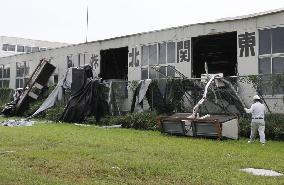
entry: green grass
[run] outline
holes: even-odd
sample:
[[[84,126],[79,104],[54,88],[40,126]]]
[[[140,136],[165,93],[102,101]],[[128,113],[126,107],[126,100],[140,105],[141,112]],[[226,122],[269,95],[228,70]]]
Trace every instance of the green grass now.
[[[230,140],[222,141],[184,137],[167,136],[155,131],[140,131],[129,129],[104,129],[91,126],[83,127],[67,124],[45,124],[41,123],[31,127],[0,127],[0,184],[6,185],[43,184],[139,184],[211,184],[255,184],[259,185],[266,184],[284,184],[284,177],[269,177],[255,176],[239,171],[239,169],[249,167],[269,169],[284,173],[284,142],[268,141],[267,146],[262,146],[258,143],[248,144],[246,139],[235,141]],[[16,151],[12,153],[3,153],[3,151]]]

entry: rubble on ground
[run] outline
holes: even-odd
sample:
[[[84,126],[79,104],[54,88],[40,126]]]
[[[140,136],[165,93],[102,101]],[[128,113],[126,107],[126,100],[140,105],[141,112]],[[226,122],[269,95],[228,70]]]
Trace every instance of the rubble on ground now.
[[[6,120],[1,122],[0,121],[0,125],[3,126],[11,126],[9,127],[18,126],[32,126],[34,123],[34,121],[24,120]]]

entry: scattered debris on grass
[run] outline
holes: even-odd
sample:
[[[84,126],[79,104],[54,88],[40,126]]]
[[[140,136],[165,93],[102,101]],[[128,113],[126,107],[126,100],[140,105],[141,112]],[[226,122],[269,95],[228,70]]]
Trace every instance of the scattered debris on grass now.
[[[0,155],[3,154],[11,153],[15,153],[17,151],[0,151]]]
[[[277,172],[272,170],[261,169],[249,168],[243,168],[245,169],[240,169],[240,170],[254,175],[263,176],[282,176],[283,174]]]
[[[89,126],[91,125],[85,124],[80,124],[76,123],[73,125],[80,126]]]
[[[121,128],[122,127],[121,123],[120,125],[116,125],[106,126],[102,126],[99,128]]]
[[[11,127],[16,126],[32,126],[34,123],[34,121],[24,120],[8,120],[0,122],[0,125],[3,126],[9,126]]]

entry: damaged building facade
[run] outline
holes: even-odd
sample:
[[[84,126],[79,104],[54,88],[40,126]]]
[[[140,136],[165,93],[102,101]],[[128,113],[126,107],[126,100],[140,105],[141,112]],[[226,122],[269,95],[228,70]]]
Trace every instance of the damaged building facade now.
[[[223,19],[212,22],[188,25],[155,31],[130,35],[109,39],[67,46],[49,50],[22,54],[0,58],[0,84],[4,83],[8,83],[10,88],[16,88],[23,87],[25,80],[29,78],[32,72],[36,67],[41,59],[45,58],[55,65],[56,69],[51,79],[51,83],[57,83],[58,79],[62,78],[69,67],[74,67],[86,64],[90,64],[93,68],[96,74],[105,80],[115,80],[128,81],[148,79],[157,79],[167,77],[179,77],[183,75],[188,78],[200,78],[205,72],[205,61],[207,64],[209,73],[223,73],[224,76],[240,76],[270,74],[283,74],[284,70],[284,10],[273,11],[245,16]],[[273,95],[268,93],[264,97],[267,103],[271,105],[275,105],[273,111],[283,113],[283,97],[284,91],[282,86]],[[251,102],[251,97],[256,93],[254,88],[247,84],[240,84],[238,92],[248,106]]]

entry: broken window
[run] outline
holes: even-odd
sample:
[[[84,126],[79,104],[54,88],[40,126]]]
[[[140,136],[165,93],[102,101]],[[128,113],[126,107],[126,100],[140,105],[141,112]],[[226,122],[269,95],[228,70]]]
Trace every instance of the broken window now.
[[[212,74],[217,73],[222,73],[226,76],[235,76],[237,73],[237,32],[229,32],[227,33],[218,34],[214,35],[210,35],[195,37],[191,39],[192,43],[192,68],[193,72],[192,77],[200,78],[201,74],[205,74],[205,61],[208,67],[208,72]]]
[[[100,76],[104,79],[114,79],[127,80],[128,78],[128,53],[129,55],[128,47],[122,47],[120,48],[114,48],[100,51]]]

